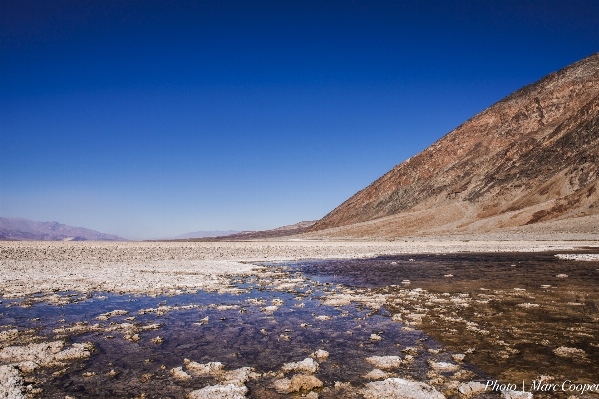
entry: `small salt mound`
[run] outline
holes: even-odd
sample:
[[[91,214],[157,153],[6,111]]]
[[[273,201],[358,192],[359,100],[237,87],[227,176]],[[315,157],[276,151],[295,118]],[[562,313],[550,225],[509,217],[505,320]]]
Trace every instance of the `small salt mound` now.
[[[182,370],[182,367],[177,367],[170,370],[170,372],[174,378],[181,380],[187,380],[191,379],[191,376],[189,374]]]
[[[444,395],[431,386],[424,383],[410,381],[398,378],[390,378],[383,381],[371,382],[366,384],[366,386],[362,391],[362,393],[366,399],[445,399]]]
[[[299,362],[293,362],[284,364],[281,369],[282,372],[291,372],[296,371],[312,373],[316,373],[320,365],[311,358],[306,358]]]
[[[329,356],[329,352],[328,352],[324,350],[320,349],[309,355],[312,357],[321,360],[327,359]]]
[[[186,397],[186,399],[242,399],[246,398],[246,394],[248,391],[247,387],[243,386],[237,386],[233,384],[223,385],[219,384],[219,385],[210,386],[197,390],[190,392]]]
[[[562,346],[552,351],[557,355],[557,356],[569,358],[576,357],[585,357],[586,355],[585,351],[581,349]]]
[[[302,390],[307,391],[311,390],[315,388],[319,388],[323,386],[322,381],[315,377],[310,375],[297,374],[290,379],[286,378],[280,379],[274,382],[275,390],[279,393],[287,393],[298,392]]]
[[[380,369],[390,369],[397,368],[401,365],[402,361],[399,356],[374,356],[364,359],[369,363]]]
[[[223,372],[224,368],[224,364],[220,362],[211,362],[202,364],[192,361],[188,359],[184,359],[185,367],[186,369],[191,371],[195,374],[200,375],[214,375]]]
[[[375,368],[365,375],[363,377],[367,379],[374,380],[381,380],[386,379],[392,376],[392,374],[383,371]]]
[[[437,371],[450,372],[456,371],[460,369],[460,366],[455,364],[444,362],[439,362],[429,361],[431,368]]]

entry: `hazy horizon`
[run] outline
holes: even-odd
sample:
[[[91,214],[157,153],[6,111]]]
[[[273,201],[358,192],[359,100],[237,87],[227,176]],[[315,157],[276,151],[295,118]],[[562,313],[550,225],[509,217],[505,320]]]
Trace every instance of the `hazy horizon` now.
[[[195,231],[264,230],[320,218],[400,162],[414,155],[480,111],[518,89],[599,50],[599,3],[592,1],[398,1],[358,2],[310,1],[211,2],[28,1],[0,2],[0,216],[51,221],[133,239],[171,237]]]

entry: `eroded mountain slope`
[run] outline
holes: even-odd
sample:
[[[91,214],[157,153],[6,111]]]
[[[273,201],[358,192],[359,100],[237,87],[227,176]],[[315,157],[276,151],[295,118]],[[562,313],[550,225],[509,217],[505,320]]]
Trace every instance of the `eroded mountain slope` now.
[[[499,228],[528,225],[553,220],[599,214],[598,176],[599,172],[599,52],[519,90],[475,116],[420,153],[397,166],[366,188],[356,194],[315,224],[311,232],[346,226],[342,235],[365,235],[357,231],[367,224],[368,235],[377,235],[376,223],[389,232],[381,235],[417,234],[435,231],[489,231]]]

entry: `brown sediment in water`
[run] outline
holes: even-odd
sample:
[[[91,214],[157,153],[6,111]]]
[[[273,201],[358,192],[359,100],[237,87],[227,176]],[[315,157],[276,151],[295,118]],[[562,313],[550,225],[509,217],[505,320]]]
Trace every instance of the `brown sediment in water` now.
[[[599,371],[599,294],[599,262],[589,260],[597,255],[585,254],[569,255],[547,253],[543,254],[517,254],[421,255],[412,257],[390,257],[365,261],[334,262],[330,261],[303,266],[305,272],[341,276],[335,280],[369,287],[370,295],[384,295],[386,299],[385,308],[394,314],[393,318],[412,328],[421,329],[453,352],[463,355],[458,358],[474,364],[487,374],[502,381],[533,381],[545,376],[556,381],[575,380],[594,384]],[[584,263],[567,259],[587,259]],[[385,286],[377,281],[386,281]]]

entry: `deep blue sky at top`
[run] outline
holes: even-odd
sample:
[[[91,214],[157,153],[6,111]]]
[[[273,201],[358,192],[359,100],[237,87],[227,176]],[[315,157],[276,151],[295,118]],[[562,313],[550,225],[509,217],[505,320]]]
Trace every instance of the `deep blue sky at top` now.
[[[599,50],[599,1],[514,1],[224,1],[0,0],[0,215],[66,223],[133,238],[166,237],[197,230],[232,229],[243,230],[264,229],[321,217],[397,164],[419,152],[464,121],[515,90]]]

